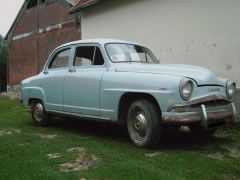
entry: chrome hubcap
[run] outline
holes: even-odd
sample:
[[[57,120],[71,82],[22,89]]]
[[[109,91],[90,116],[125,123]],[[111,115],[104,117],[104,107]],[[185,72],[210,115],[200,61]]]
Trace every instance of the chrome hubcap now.
[[[43,117],[44,109],[42,104],[41,103],[37,103],[34,110],[34,114],[36,121],[41,122]]]
[[[144,138],[146,136],[148,124],[147,125],[147,120],[144,114],[142,113],[138,113],[134,119],[133,126],[133,127],[135,134],[137,134],[139,137]]]

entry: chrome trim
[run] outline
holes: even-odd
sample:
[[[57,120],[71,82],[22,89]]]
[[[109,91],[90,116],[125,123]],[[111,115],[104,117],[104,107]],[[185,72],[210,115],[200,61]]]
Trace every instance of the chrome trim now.
[[[182,126],[197,125],[201,125],[207,128],[209,124],[224,121],[231,121],[234,116],[232,111],[230,110],[226,110],[208,111],[210,112],[205,111],[203,107],[203,111],[201,112],[184,112],[180,113],[172,112],[163,112],[162,114],[161,123],[165,125],[178,125]],[[203,124],[203,116],[205,116],[205,122],[207,118],[207,123]]]
[[[97,119],[102,120],[106,120],[110,121],[111,119],[109,118],[96,116],[90,115],[81,114],[75,113],[64,112],[58,111],[54,111],[51,110],[47,111],[48,113],[57,114],[68,116],[73,116],[81,118]]]
[[[177,104],[173,105],[168,108],[168,111],[170,111],[174,108],[179,107],[191,106],[192,105],[200,104],[212,101],[221,100],[227,101],[228,102],[232,102],[226,97],[221,95],[215,94],[217,95],[213,95],[197,99],[186,102],[185,102],[182,104]]]
[[[234,115],[235,116],[238,114],[234,103],[231,103],[231,108]]]
[[[205,105],[202,104],[201,107],[203,115],[202,125],[205,127],[207,127],[208,123],[208,118],[206,109]]]

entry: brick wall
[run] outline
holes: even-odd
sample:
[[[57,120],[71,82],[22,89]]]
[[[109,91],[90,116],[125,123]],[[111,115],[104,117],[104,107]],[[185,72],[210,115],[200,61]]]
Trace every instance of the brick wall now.
[[[38,23],[38,9],[39,8],[36,7],[26,10],[25,11],[21,18],[19,20],[19,22],[18,22],[13,34],[14,34],[14,36],[22,34],[31,32],[35,30],[37,30],[38,26],[37,21]]]
[[[9,48],[9,66],[8,85],[12,86],[17,85],[24,79],[39,73],[46,62],[49,55],[56,47],[64,43],[75,40],[79,40],[81,36],[80,32],[77,28],[75,24],[75,16],[69,14],[67,9],[59,2],[55,2],[48,5],[44,4],[40,6],[29,9],[25,9],[18,21],[13,31],[13,39],[10,47]],[[62,24],[62,28],[50,28],[60,24]],[[23,36],[26,35],[27,37]]]
[[[39,8],[39,15],[40,13],[39,20],[39,28],[46,28],[46,27],[61,23],[70,21],[75,20],[75,18],[74,16],[69,14],[68,11],[62,4],[58,3],[54,3],[47,6],[45,5],[41,5]]]
[[[38,65],[37,56],[38,54],[37,49],[38,51],[37,44],[37,35],[34,35],[29,37],[13,41],[11,48],[10,46],[9,55],[9,85],[15,85],[20,83],[20,81],[30,76],[38,74],[37,73],[37,69]]]

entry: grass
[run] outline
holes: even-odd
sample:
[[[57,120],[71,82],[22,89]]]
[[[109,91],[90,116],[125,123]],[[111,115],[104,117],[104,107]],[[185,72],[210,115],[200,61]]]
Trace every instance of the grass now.
[[[46,128],[37,127],[32,124],[30,114],[27,108],[15,101],[0,96],[0,179],[68,179],[79,179],[83,178],[90,179],[240,179],[240,131],[236,129],[222,129],[213,137],[206,141],[195,139],[188,133],[184,132],[180,132],[164,135],[158,147],[153,150],[142,149],[133,146],[130,142],[124,127],[104,123],[88,122],[82,120],[64,119],[55,119],[50,127]],[[94,154],[98,159],[94,167],[85,170],[65,172],[60,171],[60,165],[76,159],[80,155],[75,152],[68,152],[67,148],[80,147],[85,148],[87,154],[92,155]],[[51,153],[59,153],[61,157],[54,159],[50,159],[47,154]],[[57,137],[49,138],[41,138],[41,135],[54,135]]]

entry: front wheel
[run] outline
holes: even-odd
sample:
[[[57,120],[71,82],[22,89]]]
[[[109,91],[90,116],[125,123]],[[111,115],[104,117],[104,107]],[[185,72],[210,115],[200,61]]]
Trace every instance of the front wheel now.
[[[160,139],[161,132],[160,117],[160,113],[156,105],[150,101],[144,99],[140,99],[133,102],[130,106],[128,112],[127,118],[127,122],[128,132],[131,140],[136,146],[143,147],[153,147],[157,145]]]
[[[42,102],[40,101],[33,101],[32,104],[31,108],[31,112],[33,123],[39,126],[48,126],[49,124],[50,119],[50,115],[47,113]]]

